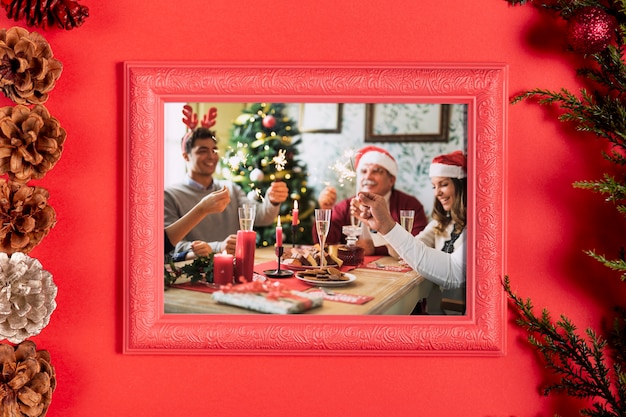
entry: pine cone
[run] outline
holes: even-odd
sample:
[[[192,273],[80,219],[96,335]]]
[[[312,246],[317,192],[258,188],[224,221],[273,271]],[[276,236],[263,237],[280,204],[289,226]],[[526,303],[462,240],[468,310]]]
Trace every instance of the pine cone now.
[[[16,103],[21,104],[41,104],[47,101],[49,92],[54,88],[56,81],[60,76],[62,71],[62,63],[54,58],[50,46],[44,37],[35,32],[30,33],[25,29],[18,27],[0,30],[0,87],[5,95]]]
[[[29,26],[37,26],[43,28],[55,25],[63,29],[69,30],[82,25],[84,21],[89,15],[89,9],[85,6],[80,5],[77,1],[73,0],[2,0],[2,3],[7,13],[8,17],[17,21],[23,17]]]
[[[38,186],[34,187],[0,178],[0,251],[10,255],[17,252],[28,253],[41,242],[56,222],[56,214],[54,209],[46,203],[50,195],[47,190]]]
[[[56,302],[57,288],[50,273],[42,268],[41,262],[22,253],[18,252],[10,256],[4,253],[0,253],[0,283],[1,287],[0,294],[0,339],[6,339],[13,343],[20,343],[29,337],[37,335],[48,325],[51,315],[56,308]]]
[[[56,377],[54,368],[51,364],[49,352],[45,350],[37,350],[34,342],[27,340],[15,347],[5,344],[0,344],[0,367],[2,367],[2,374],[0,374],[0,415],[10,417],[42,417],[46,415],[52,399],[52,395],[56,387]]]
[[[81,26],[86,18],[89,16],[89,11],[88,7],[81,5],[76,1],[72,0],[59,0],[56,5],[52,9],[52,15],[58,27],[68,30]]]
[[[14,107],[9,106],[0,108],[0,174],[8,173],[10,179],[21,182],[26,182],[31,179],[41,179],[60,159],[66,137],[66,132],[60,125],[59,121],[50,115],[47,109],[42,105],[36,105],[31,109],[23,105],[18,105]]]

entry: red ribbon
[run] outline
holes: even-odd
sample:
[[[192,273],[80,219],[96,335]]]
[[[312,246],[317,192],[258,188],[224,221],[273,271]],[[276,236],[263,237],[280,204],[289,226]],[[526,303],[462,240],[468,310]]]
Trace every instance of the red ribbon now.
[[[238,285],[228,284],[220,287],[220,290],[226,293],[246,293],[265,294],[264,297],[269,300],[278,300],[281,298],[287,298],[303,304],[305,309],[310,309],[312,306],[312,300],[306,297],[299,296],[293,293],[291,289],[282,283],[275,281],[265,280],[267,281],[258,281],[246,282]]]

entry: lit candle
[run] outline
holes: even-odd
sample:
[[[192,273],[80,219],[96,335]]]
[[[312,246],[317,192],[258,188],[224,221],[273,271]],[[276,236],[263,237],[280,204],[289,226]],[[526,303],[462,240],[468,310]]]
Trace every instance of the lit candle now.
[[[299,215],[298,203],[295,199],[292,213],[292,225],[297,225],[298,223],[298,213]]]
[[[277,219],[276,234],[276,244],[277,248],[282,246],[283,235],[283,231],[280,218],[280,214]]]
[[[233,261],[234,257],[225,251],[221,253],[214,254],[214,283],[220,285],[224,285],[233,283]]]

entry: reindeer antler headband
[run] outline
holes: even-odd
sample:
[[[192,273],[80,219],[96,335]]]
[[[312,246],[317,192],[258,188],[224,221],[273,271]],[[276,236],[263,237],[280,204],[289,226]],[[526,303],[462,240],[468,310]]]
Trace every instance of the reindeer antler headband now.
[[[185,125],[190,129],[185,135],[182,140],[182,148],[184,152],[186,145],[188,140],[192,135],[195,129],[198,124],[198,115],[194,113],[192,107],[189,105],[185,105],[183,108],[183,114],[184,116],[182,120]],[[200,122],[201,126],[207,129],[209,129],[216,124],[217,108],[211,107],[206,114],[205,114]]]

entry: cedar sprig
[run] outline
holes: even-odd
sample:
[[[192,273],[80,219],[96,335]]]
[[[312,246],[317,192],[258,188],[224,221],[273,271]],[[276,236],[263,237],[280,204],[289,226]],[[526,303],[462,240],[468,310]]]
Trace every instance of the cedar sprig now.
[[[580,9],[589,6],[602,8],[609,12],[611,7],[608,3],[595,0],[560,0],[545,2],[546,1],[523,0],[506,0],[511,6],[515,6],[529,4],[554,12],[565,19],[567,19]],[[623,4],[623,0],[619,0],[617,3]]]
[[[575,325],[564,314],[554,323],[548,310],[544,309],[539,317],[532,312],[534,308],[530,299],[523,300],[512,291],[509,278],[505,276],[503,285],[518,315],[517,324],[528,332],[528,340],[541,354],[548,368],[559,377],[559,381],[546,386],[543,391],[544,396],[553,392],[565,392],[572,397],[593,400],[591,408],[580,409],[581,415],[593,417],[626,417],[626,375],[622,372],[624,355],[622,351],[614,351],[613,348],[622,348],[626,345],[623,333],[624,316],[615,322],[616,329],[608,340],[603,339],[591,329],[585,330],[586,338],[579,336]],[[610,357],[615,362],[612,366],[608,364]]]
[[[625,208],[623,202],[626,201],[626,182],[622,181],[618,181],[613,177],[605,173],[603,180],[585,181],[578,181],[573,184],[575,188],[586,189],[602,194],[608,195],[605,199],[606,202],[616,203],[619,212],[623,213]]]
[[[542,105],[558,104],[564,112],[557,118],[564,122],[575,122],[577,130],[593,133],[608,140],[616,146],[626,149],[626,109],[619,98],[598,95],[594,96],[585,89],[581,89],[581,99],[566,89],[562,89],[558,92],[538,88],[516,95],[510,102],[514,104],[525,99],[534,98]]]
[[[613,260],[608,259],[604,255],[600,255],[590,250],[585,251],[585,253],[595,259],[601,263],[605,266],[615,271],[622,272],[621,279],[622,281],[626,281],[626,261],[623,256],[623,247],[622,249],[620,258]]]
[[[207,257],[199,257],[193,260],[193,262],[178,267],[174,262],[170,261],[165,267],[164,278],[165,287],[175,284],[176,280],[181,277],[189,277],[192,282],[205,281],[211,283],[213,282],[213,275],[214,265],[213,267],[214,254],[210,253]]]
[[[626,86],[626,67],[623,60],[623,37],[616,37],[617,45],[608,45],[607,48],[600,52],[590,57],[598,64],[593,67],[584,67],[577,70],[577,74],[590,79],[598,84],[603,85],[612,93],[616,94],[623,97]],[[621,34],[626,29],[626,25],[620,28]]]

